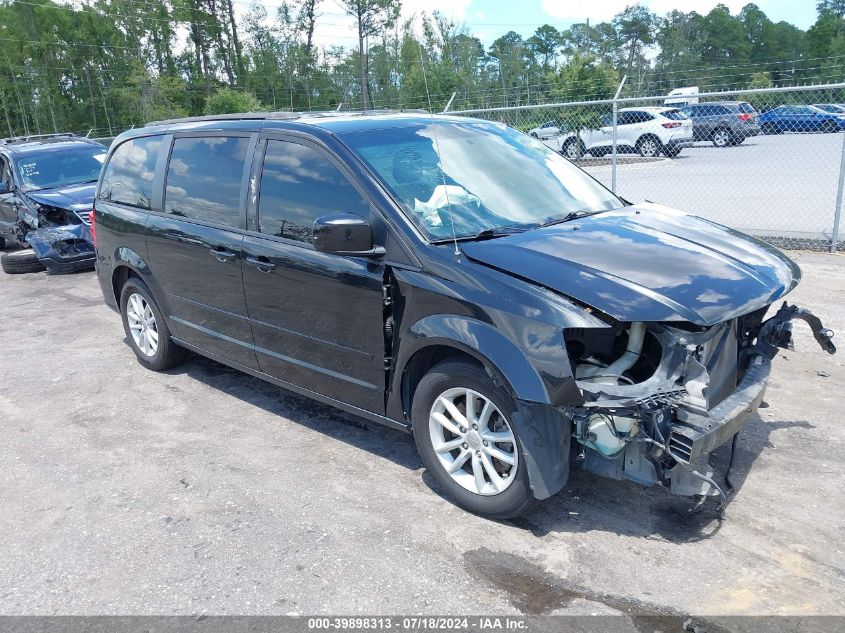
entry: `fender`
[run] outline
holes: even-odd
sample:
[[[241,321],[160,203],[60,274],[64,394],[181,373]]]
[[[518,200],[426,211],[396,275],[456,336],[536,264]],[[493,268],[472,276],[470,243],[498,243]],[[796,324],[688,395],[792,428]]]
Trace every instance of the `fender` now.
[[[408,362],[417,352],[433,345],[442,345],[460,350],[479,360],[510,393],[518,405],[512,421],[521,440],[531,488],[536,498],[543,499],[555,494],[565,485],[569,474],[571,422],[552,402],[543,379],[519,348],[491,325],[470,317],[454,315],[431,315],[416,322],[409,328],[406,335],[412,342],[401,350],[395,379],[394,394],[401,393],[401,381]]]
[[[121,267],[127,267],[143,280],[153,294],[160,310],[167,320],[168,327],[174,332],[179,332],[169,317],[172,311],[167,300],[167,295],[159,285],[149,266],[142,256],[132,249],[125,247],[120,247],[114,251],[111,260],[111,270],[108,276],[109,284],[113,278],[114,271]],[[97,264],[102,267],[102,260]],[[110,288],[110,292],[114,293],[114,289]],[[119,297],[115,297],[116,304]]]
[[[549,403],[549,396],[541,378],[520,350],[506,337],[490,325],[474,318],[456,315],[431,315],[416,322],[407,331],[413,341],[411,345],[405,345],[400,353],[403,358],[398,359],[403,369],[408,360],[420,349],[434,345],[443,345],[464,351],[477,359],[488,368],[492,369],[505,381],[504,385],[515,399],[545,403]]]

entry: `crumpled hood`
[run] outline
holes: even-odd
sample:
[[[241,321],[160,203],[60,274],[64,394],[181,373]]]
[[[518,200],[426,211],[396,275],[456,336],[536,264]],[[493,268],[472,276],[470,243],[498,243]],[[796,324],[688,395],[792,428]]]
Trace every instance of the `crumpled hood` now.
[[[796,286],[801,276],[799,267],[779,251],[741,233],[659,205],[642,204],[557,225],[490,240],[461,243],[462,250],[471,259],[554,290],[603,312],[620,321],[686,321],[701,325],[712,325],[766,306],[786,294]]]
[[[77,210],[90,210],[94,202],[96,187],[96,182],[73,185],[64,187],[32,191],[25,195],[37,203],[51,206],[62,209]]]

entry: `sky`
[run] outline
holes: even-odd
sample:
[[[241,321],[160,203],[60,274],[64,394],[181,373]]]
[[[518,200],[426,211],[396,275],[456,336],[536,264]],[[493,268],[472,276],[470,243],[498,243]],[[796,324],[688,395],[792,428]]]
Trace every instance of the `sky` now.
[[[547,23],[561,29],[588,19],[592,23],[609,20],[628,5],[635,3],[631,0],[403,0],[403,18],[437,10],[457,23],[466,25],[468,31],[487,45],[510,29],[528,37],[540,26]],[[341,5],[335,0],[324,0],[315,36],[318,46],[340,45],[350,47],[357,45],[351,18],[344,16]],[[774,21],[786,21],[806,30],[816,19],[816,0],[756,0],[756,4]],[[719,0],[642,0],[651,10],[661,15],[673,9],[706,13],[718,4]],[[750,0],[721,0],[735,15]],[[269,13],[277,2],[265,2]]]

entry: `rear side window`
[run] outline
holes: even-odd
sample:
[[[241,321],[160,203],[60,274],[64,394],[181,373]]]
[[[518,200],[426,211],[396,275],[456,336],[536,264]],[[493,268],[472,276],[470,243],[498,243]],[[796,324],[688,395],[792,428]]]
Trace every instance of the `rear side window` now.
[[[167,173],[164,208],[167,214],[236,227],[240,226],[241,210],[241,187],[247,151],[250,141],[250,137],[214,137],[175,138]]]
[[[123,143],[115,149],[106,167],[99,195],[100,199],[150,210],[152,195],[152,187],[155,168],[162,140],[162,136],[150,136],[132,139]]]
[[[689,118],[685,113],[679,110],[668,110],[663,112],[662,111],[662,115],[667,118],[673,120],[685,120]]]
[[[752,114],[756,112],[754,108],[750,104],[746,102],[743,102],[739,104],[739,108],[741,112],[746,113]]]
[[[276,140],[268,140],[261,179],[258,209],[259,230],[263,233],[309,243],[313,241],[313,223],[318,217],[343,212],[369,217],[369,206],[358,191],[326,156],[307,146],[292,142]]]

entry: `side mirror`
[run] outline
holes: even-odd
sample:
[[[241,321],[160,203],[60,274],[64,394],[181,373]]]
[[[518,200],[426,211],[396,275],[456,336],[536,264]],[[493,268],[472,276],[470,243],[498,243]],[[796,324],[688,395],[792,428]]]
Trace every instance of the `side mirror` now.
[[[358,215],[345,213],[338,213],[317,218],[313,226],[314,248],[320,252],[344,255],[370,257],[382,257],[386,252],[383,247],[373,245],[372,228],[366,219]]]
[[[7,194],[11,192],[11,189],[8,183],[4,181],[0,181],[0,194]]]

